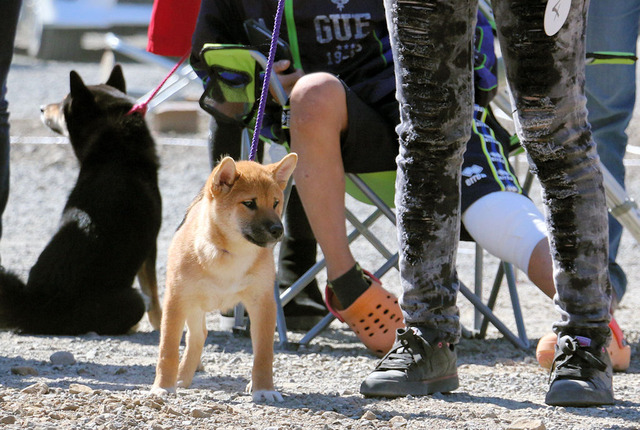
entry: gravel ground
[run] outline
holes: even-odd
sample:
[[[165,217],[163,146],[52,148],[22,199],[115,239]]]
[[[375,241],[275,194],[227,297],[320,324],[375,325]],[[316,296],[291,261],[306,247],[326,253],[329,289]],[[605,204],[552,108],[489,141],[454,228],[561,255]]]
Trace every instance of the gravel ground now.
[[[75,337],[22,336],[8,331],[0,332],[0,428],[67,429],[120,429],[127,428],[160,429],[490,429],[640,429],[640,375],[639,346],[640,300],[635,290],[640,274],[637,242],[625,234],[620,257],[629,277],[630,290],[616,316],[634,350],[630,370],[614,377],[616,405],[589,409],[550,407],[544,404],[548,375],[535,361],[535,345],[558,316],[549,300],[536,290],[521,272],[518,276],[519,293],[531,346],[528,350],[517,349],[491,326],[486,339],[463,339],[458,346],[460,388],[451,394],[389,400],[364,399],[358,392],[360,382],[377,362],[344,326],[335,322],[308,346],[292,351],[282,347],[276,350],[274,366],[276,387],[286,396],[283,404],[254,404],[244,390],[249,377],[252,358],[249,339],[220,330],[218,314],[208,316],[209,333],[203,357],[205,371],[197,374],[192,386],[162,400],[147,394],[154,377],[159,336],[144,319],[133,333],[123,336],[105,337],[92,334]],[[58,100],[67,92],[69,70],[76,68],[89,84],[97,82],[102,75],[98,62],[72,63],[40,62],[17,54],[9,78],[9,96],[12,114],[12,192],[4,218],[4,233],[0,246],[3,264],[24,277],[55,230],[67,194],[75,180],[77,166],[70,148],[38,122],[38,105]],[[208,175],[208,164],[204,140],[207,120],[203,117],[201,129],[193,135],[157,134],[161,161],[160,184],[163,197],[163,226],[159,239],[158,277],[163,284],[168,243],[187,206]],[[126,62],[124,69],[130,89],[135,93],[145,93],[164,77],[165,70]],[[460,277],[470,286],[473,280],[473,245],[463,242],[459,255]],[[362,242],[353,246],[364,267],[375,267],[375,253]],[[630,190],[637,190],[640,182],[639,156],[629,154]],[[513,328],[508,296],[499,296],[497,314]],[[464,325],[471,327],[473,314],[468,301],[459,299]],[[382,279],[386,287],[398,292],[398,274],[394,269]],[[489,284],[497,263],[489,255],[485,259],[485,284]],[[394,231],[382,223],[375,228],[387,243],[393,243]],[[349,200],[349,206],[360,214],[370,209]],[[299,340],[302,334],[290,333],[290,340]]]

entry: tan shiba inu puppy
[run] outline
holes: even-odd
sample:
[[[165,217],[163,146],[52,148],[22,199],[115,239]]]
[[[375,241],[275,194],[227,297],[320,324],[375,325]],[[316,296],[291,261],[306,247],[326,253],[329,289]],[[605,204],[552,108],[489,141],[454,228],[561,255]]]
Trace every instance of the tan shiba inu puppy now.
[[[176,387],[189,387],[200,361],[207,332],[205,316],[208,311],[229,309],[239,302],[243,302],[251,321],[251,335],[254,359],[251,381],[247,389],[252,392],[254,400],[282,400],[281,394],[274,390],[272,370],[276,308],[274,294],[275,268],[272,249],[283,233],[281,220],[284,188],[297,163],[297,155],[292,153],[283,158],[279,163],[264,166],[250,161],[235,162],[229,157],[224,158],[211,174],[201,192],[189,208],[183,222],[175,234],[169,250],[158,362],[155,379],[151,392],[160,395],[175,391]],[[186,347],[179,363],[179,348],[185,322],[187,326]]]

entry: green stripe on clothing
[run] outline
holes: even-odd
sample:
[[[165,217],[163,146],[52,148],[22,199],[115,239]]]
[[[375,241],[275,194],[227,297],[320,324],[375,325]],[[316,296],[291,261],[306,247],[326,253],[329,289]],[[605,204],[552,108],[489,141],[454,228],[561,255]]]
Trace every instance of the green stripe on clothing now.
[[[293,64],[294,68],[298,69],[302,69],[296,28],[294,20],[293,5],[293,0],[285,0],[285,16],[287,27],[288,37],[290,50],[292,55]]]

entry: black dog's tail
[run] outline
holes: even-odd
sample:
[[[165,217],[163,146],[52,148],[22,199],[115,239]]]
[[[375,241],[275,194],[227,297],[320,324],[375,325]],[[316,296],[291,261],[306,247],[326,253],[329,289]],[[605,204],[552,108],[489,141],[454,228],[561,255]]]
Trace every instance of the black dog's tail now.
[[[14,273],[0,270],[0,328],[15,329],[24,333],[54,335],[78,335],[90,332],[106,335],[124,334],[139,322],[145,312],[145,304],[139,293],[132,288],[116,291],[107,291],[87,297],[70,297],[63,295],[53,297],[43,291],[32,291]]]

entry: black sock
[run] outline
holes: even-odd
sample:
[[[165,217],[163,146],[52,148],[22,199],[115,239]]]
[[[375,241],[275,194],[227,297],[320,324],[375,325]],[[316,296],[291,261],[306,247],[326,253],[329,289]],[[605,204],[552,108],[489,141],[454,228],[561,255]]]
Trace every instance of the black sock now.
[[[344,310],[352,304],[369,288],[370,284],[365,277],[359,265],[356,264],[344,274],[334,280],[329,281],[329,285],[333,290]]]

